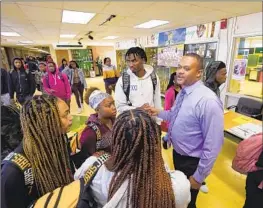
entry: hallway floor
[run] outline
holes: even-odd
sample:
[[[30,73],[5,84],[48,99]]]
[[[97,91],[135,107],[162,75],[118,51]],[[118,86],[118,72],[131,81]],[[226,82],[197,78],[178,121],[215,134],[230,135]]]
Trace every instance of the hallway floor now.
[[[245,176],[238,173],[234,171],[231,167],[233,158],[236,150],[237,144],[240,140],[233,138],[225,138],[224,144],[219,156],[210,175],[206,180],[207,185],[209,189],[209,193],[205,194],[200,192],[197,201],[197,208],[242,208],[244,203],[245,197]],[[71,105],[71,112],[74,116],[73,129],[78,128],[79,126],[84,124],[86,119],[90,114],[94,112],[89,106],[85,104],[84,112],[81,114],[77,114],[77,107],[74,95],[72,96]],[[88,78],[87,81],[88,87],[97,87],[102,90],[105,91],[103,82],[102,77]],[[173,169],[172,153],[172,149],[167,150],[163,150],[163,157],[165,162]]]

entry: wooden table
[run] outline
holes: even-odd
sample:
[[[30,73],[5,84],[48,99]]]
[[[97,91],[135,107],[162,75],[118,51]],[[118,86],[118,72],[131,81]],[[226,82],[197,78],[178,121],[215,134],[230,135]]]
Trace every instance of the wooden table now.
[[[225,132],[226,130],[242,124],[248,123],[252,123],[262,125],[262,122],[260,121],[235,112],[233,111],[227,111],[229,112],[225,112],[224,117],[224,128]]]

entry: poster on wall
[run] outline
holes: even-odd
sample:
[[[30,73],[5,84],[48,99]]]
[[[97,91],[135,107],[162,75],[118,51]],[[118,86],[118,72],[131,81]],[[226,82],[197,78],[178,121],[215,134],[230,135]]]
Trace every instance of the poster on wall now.
[[[160,85],[161,93],[164,94],[165,94],[167,86],[169,82],[170,76],[170,68],[168,67],[161,66],[157,66],[156,71],[156,72],[158,76],[160,81]]]
[[[176,45],[165,47],[158,48],[158,57],[157,64],[160,66],[177,67],[179,63],[181,58],[182,58],[184,50],[184,45],[182,44],[178,45]]]
[[[115,49],[118,50],[123,49],[127,49],[133,47],[137,46],[136,45],[137,40],[138,41],[137,39],[134,39],[130,40],[118,42],[115,43]]]
[[[216,22],[212,22],[208,24],[208,31],[207,38],[218,38],[220,29],[220,22],[218,21]]]
[[[159,37],[158,44],[160,46],[166,46],[176,44],[180,44],[185,42],[186,30],[186,28],[180,28],[175,30],[159,33]]]
[[[146,46],[149,47],[154,47],[158,46],[158,44],[159,34],[157,33],[158,34],[153,34],[149,36],[147,36],[147,41]]]
[[[232,79],[239,80],[243,80],[245,79],[247,64],[247,59],[235,59],[234,62],[234,68],[233,72]]]
[[[186,29],[186,36],[185,41],[188,42],[195,42],[197,41],[209,39],[218,37],[220,29],[220,22],[213,22],[206,24],[202,24],[195,26],[187,28]]]
[[[200,44],[189,44],[185,45],[185,54],[190,53],[195,53],[202,57],[206,56],[205,55],[206,48],[206,44],[202,44],[204,43]]]
[[[208,25],[206,24],[201,24],[199,25],[187,28],[186,29],[186,41],[201,40],[207,38]]]
[[[185,42],[186,30],[186,28],[178,28],[180,29],[173,30],[173,40],[172,44],[181,44]]]

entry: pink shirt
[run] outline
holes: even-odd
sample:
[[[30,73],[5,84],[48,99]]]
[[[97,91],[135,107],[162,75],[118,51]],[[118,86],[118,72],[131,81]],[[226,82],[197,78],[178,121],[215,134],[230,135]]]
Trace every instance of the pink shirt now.
[[[164,110],[168,110],[167,111],[171,109],[174,104],[176,97],[178,93],[175,89],[175,88],[176,87],[172,86],[166,91],[165,95]],[[169,124],[168,121],[166,124],[166,125],[168,129]]]
[[[172,86],[166,91],[165,96],[165,102],[164,109],[166,110],[170,110],[172,107],[175,101],[176,95],[177,97],[178,92],[175,92],[175,88],[176,87]]]

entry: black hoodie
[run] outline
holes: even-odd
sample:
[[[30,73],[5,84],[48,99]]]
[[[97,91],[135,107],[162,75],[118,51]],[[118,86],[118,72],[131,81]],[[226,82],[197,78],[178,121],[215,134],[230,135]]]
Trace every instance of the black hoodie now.
[[[34,92],[35,94],[36,85],[35,87],[35,82],[31,73],[29,70],[24,69],[23,64],[20,69],[16,69],[15,65],[9,74],[9,90],[10,98],[12,99],[14,98],[14,94],[16,91],[16,96],[19,97],[33,96]],[[15,58],[13,62],[13,65],[15,60],[20,60],[22,64],[22,62],[21,59],[17,58]]]
[[[6,70],[1,68],[1,95],[7,94],[8,92],[8,74]]]
[[[209,63],[207,67],[206,68],[206,76],[204,84],[209,88],[219,97],[220,97],[220,91],[219,89],[220,85],[216,80],[216,73],[221,69],[226,67],[226,66],[223,62],[219,61],[214,61],[210,63]]]

